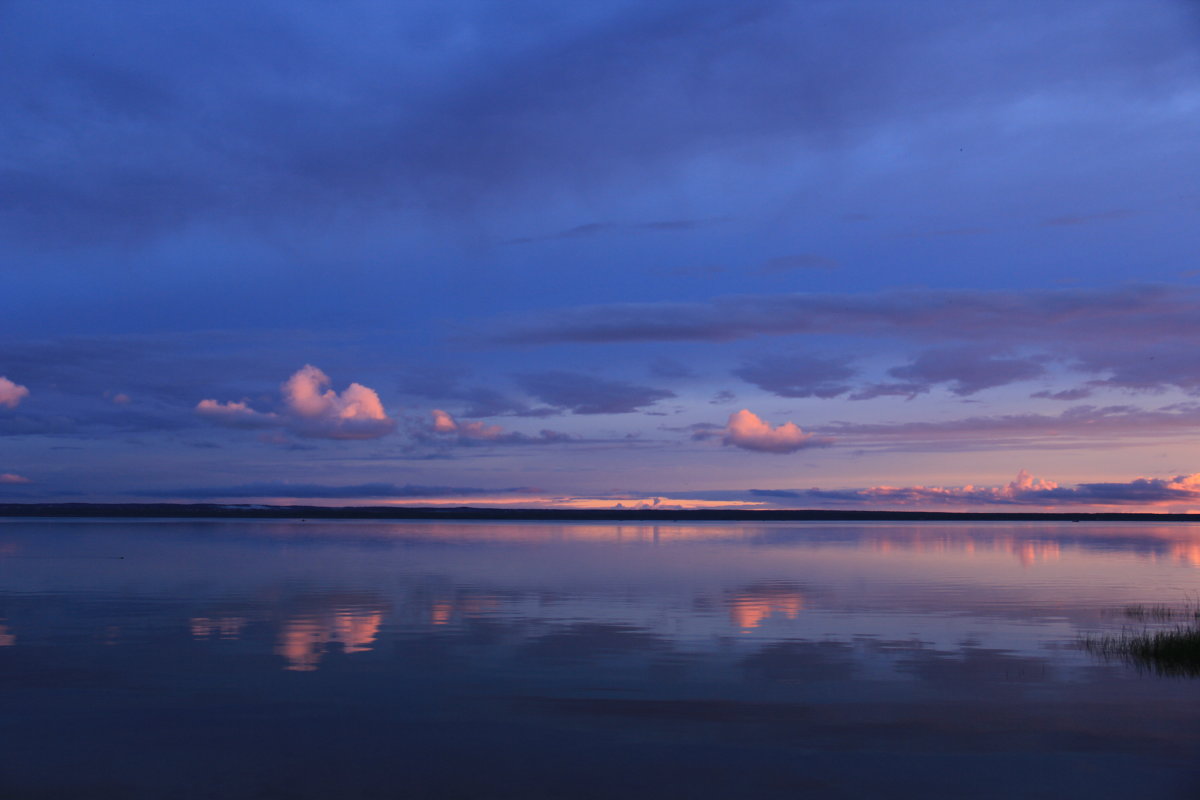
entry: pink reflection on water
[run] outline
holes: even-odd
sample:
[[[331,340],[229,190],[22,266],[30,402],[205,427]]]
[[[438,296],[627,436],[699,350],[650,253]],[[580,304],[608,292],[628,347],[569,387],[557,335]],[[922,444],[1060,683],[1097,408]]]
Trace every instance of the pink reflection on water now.
[[[217,618],[201,617],[195,617],[189,620],[189,627],[192,637],[198,639],[217,638],[227,640],[237,640],[248,621],[245,617],[237,616],[226,616]]]
[[[283,624],[275,653],[284,657],[287,663],[284,668],[291,671],[315,671],[329,644],[335,642],[342,643],[344,653],[357,653],[370,651],[377,638],[383,619],[382,611],[350,610],[339,610],[329,613],[291,618]]]
[[[1194,541],[1179,541],[1172,544],[1170,550],[1170,556],[1174,561],[1191,566],[1200,567],[1200,542]]]
[[[891,535],[885,534],[878,535],[864,542],[864,546],[878,553],[886,554],[894,551],[905,551],[923,554],[961,554],[969,557],[992,553],[1008,554],[1014,557],[1023,566],[1058,561],[1062,558],[1061,545],[1055,541],[1036,539],[1027,539],[1003,536],[979,540],[972,538],[934,533],[918,532],[914,534]]]
[[[11,633],[6,625],[0,624],[0,647],[11,646],[15,645],[16,641],[15,635]]]
[[[435,602],[432,606],[430,612],[430,623],[435,626],[442,626],[450,624],[456,616],[460,618],[474,616],[497,610],[500,606],[500,599],[490,595],[469,593],[460,595],[452,600]]]
[[[745,631],[759,627],[767,619],[774,616],[780,616],[787,619],[796,619],[806,603],[802,593],[794,589],[785,587],[764,587],[741,592],[731,598],[728,603],[730,618],[734,625]]]

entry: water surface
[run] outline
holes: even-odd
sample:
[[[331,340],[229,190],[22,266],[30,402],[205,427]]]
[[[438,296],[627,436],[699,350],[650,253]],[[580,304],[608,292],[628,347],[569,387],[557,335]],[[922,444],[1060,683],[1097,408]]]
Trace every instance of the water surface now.
[[[1130,605],[1185,604],[1200,597],[1200,526],[1043,523],[717,523],[678,525],[356,521],[8,520],[0,523],[0,798],[524,798],[929,797],[1199,797],[1200,683],[1096,657],[1077,646],[1082,635],[1153,625],[1123,613]]]

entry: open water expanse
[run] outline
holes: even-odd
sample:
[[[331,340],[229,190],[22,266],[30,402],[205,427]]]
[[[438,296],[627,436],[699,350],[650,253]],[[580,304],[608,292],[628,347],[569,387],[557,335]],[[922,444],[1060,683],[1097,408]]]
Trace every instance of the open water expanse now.
[[[1127,613],[1130,606],[1184,606],[1200,598],[1200,525],[996,523],[616,524],[111,520],[0,520],[0,798],[67,798],[773,798],[777,797],[1196,798],[1200,792],[1200,679],[1168,676],[1080,649],[1080,636],[1162,625]]]

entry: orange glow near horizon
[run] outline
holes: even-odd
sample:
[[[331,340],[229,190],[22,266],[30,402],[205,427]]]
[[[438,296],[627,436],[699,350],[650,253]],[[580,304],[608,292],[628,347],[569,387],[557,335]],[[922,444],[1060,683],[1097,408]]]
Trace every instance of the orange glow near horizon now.
[[[611,498],[531,495],[525,496],[499,497],[492,495],[475,496],[364,499],[360,501],[337,499],[280,497],[242,498],[229,503],[239,505],[305,505],[327,507],[381,506],[410,507],[478,507],[572,509],[651,510],[733,509],[771,508],[765,501],[716,501],[672,498],[666,496],[650,498],[615,496]]]

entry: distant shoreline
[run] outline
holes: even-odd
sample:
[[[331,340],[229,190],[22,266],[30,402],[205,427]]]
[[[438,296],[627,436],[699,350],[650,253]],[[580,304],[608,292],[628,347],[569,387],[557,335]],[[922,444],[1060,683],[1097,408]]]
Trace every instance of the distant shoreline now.
[[[71,503],[0,504],[0,517],[71,518],[91,517],[110,518],[318,519],[548,521],[729,522],[802,521],[1027,521],[1072,522],[1121,521],[1130,522],[1200,522],[1200,515],[1188,514],[1136,512],[957,512],[805,509],[748,510],[594,509],[518,509],[512,508],[351,506],[346,507],[152,503],[114,504]]]

